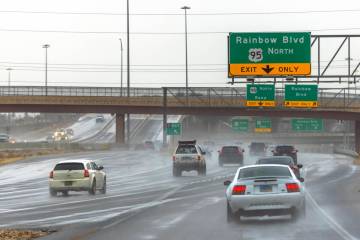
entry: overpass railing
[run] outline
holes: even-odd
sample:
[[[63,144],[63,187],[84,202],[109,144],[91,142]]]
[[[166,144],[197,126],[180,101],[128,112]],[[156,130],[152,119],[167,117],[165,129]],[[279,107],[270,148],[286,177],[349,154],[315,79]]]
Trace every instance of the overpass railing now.
[[[150,102],[154,105],[163,105],[164,89],[166,89],[167,99],[168,105],[185,106],[245,106],[246,96],[246,88],[225,87],[203,88],[182,88],[171,87],[167,88],[130,88],[130,96],[138,99]],[[0,96],[52,96],[85,97],[127,97],[127,89],[116,87],[78,87],[50,86],[46,88],[41,86],[15,86],[11,87],[5,86],[0,86]],[[360,94],[356,93],[357,88],[319,88],[318,99],[321,108],[360,108]],[[284,99],[284,88],[276,88],[276,102],[278,107],[282,107]]]

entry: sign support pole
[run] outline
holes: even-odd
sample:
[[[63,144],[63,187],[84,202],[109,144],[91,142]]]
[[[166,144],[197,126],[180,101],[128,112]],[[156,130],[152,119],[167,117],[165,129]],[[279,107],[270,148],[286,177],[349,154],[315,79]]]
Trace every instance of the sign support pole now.
[[[163,89],[163,147],[165,148],[167,145],[167,113],[167,89],[165,86]]]

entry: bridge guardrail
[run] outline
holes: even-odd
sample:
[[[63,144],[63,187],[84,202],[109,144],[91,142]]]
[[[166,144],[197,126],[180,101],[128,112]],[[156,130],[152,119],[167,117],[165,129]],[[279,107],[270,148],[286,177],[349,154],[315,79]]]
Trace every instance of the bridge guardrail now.
[[[130,88],[130,95],[131,99],[128,99],[126,89],[107,87],[73,87],[51,86],[47,88],[47,95],[49,99],[60,96],[65,97],[97,97],[107,99],[114,98],[114,103],[138,104],[147,103],[145,105],[162,106],[164,98],[164,88]],[[222,87],[224,88],[187,88],[179,88],[171,87],[166,89],[168,106],[217,106],[240,107],[245,107],[246,95],[246,88]],[[319,88],[318,98],[319,102],[319,108],[328,109],[336,109],[353,108],[360,109],[360,94],[353,94],[355,88]],[[9,96],[23,96],[21,97],[31,96],[42,97],[46,95],[46,88],[38,86],[2,86],[0,89],[0,97]],[[276,103],[278,108],[282,108],[284,99],[284,89],[278,88],[276,91]],[[43,98],[38,101],[43,102]]]

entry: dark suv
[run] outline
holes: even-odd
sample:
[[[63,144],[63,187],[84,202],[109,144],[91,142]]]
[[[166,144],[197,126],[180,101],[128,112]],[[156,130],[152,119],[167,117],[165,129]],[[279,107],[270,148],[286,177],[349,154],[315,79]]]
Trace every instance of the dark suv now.
[[[244,154],[244,150],[237,146],[223,146],[221,150],[219,152],[219,156],[218,160],[219,162],[219,166],[223,166],[224,163],[237,163],[241,165],[243,165]]]
[[[297,154],[298,150],[296,150],[294,146],[288,145],[279,145],[275,147],[273,151],[272,149],[273,156],[289,156],[293,158],[295,164],[297,164]]]
[[[266,147],[265,143],[259,142],[252,142],[249,147],[249,149],[250,155],[263,156],[266,154]]]

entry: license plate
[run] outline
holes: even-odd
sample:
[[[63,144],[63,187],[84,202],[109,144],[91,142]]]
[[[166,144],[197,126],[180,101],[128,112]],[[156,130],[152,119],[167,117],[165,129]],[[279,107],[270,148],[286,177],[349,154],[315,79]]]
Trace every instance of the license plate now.
[[[67,181],[63,184],[66,186],[72,186],[72,182],[71,181]]]
[[[272,185],[260,185],[260,192],[272,192]]]
[[[191,157],[182,157],[181,160],[188,161],[190,161],[194,159]]]

